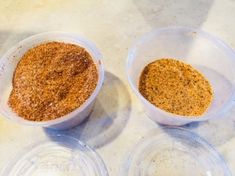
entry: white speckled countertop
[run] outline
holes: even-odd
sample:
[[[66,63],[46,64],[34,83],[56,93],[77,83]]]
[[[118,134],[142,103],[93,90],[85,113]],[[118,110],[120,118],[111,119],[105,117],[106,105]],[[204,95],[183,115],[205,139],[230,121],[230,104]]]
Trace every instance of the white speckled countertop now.
[[[119,169],[127,153],[149,130],[160,127],[148,118],[144,113],[141,105],[136,96],[132,92],[128,85],[125,73],[125,66],[128,49],[134,40],[143,34],[150,31],[155,28],[176,25],[197,27],[209,32],[219,37],[232,47],[235,48],[235,26],[234,22],[235,14],[235,0],[136,0],[122,0],[118,1],[100,0],[43,0],[39,1],[25,0],[9,0],[7,1],[0,1],[0,55],[7,51],[10,47],[26,37],[41,32],[57,30],[61,31],[74,32],[84,36],[93,41],[102,52],[106,71],[106,80],[96,102],[94,111],[90,118],[83,124],[71,130],[64,133],[76,136],[90,145],[101,155],[108,169],[110,176],[118,175]],[[230,167],[231,171],[235,174],[235,110],[231,110],[225,117],[217,120],[188,125],[184,127],[190,129],[203,137],[217,149],[224,157]],[[6,162],[29,144],[37,140],[41,137],[46,137],[48,133],[57,133],[52,131],[36,128],[18,125],[0,117],[0,170],[4,167]]]

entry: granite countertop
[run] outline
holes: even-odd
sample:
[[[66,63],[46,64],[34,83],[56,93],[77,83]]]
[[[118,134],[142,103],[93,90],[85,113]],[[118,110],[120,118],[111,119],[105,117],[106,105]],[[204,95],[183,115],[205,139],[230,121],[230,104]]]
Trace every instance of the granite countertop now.
[[[137,98],[129,87],[125,73],[125,66],[128,49],[136,38],[151,30],[159,27],[172,26],[188,26],[200,28],[219,37],[229,45],[235,49],[235,26],[234,22],[235,14],[235,0],[158,0],[154,1],[148,0],[122,0],[118,1],[100,0],[71,0],[67,1],[59,0],[43,0],[39,1],[23,0],[10,0],[8,1],[0,1],[0,52],[1,56],[5,52],[13,45],[25,38],[31,35],[47,31],[59,31],[74,32],[86,37],[95,43],[102,53],[106,71],[106,77],[103,88],[97,99],[93,113],[87,121],[75,128],[68,131],[63,132],[77,137],[91,146],[101,155],[108,169],[110,176],[118,175],[120,167],[124,160],[128,151],[151,130],[156,128],[160,129],[158,124],[155,123],[146,116],[140,103]],[[235,174],[235,110],[232,110],[224,116],[218,119],[205,122],[189,124],[183,127],[199,134],[215,147],[223,156],[227,162],[232,172]],[[31,143],[50,134],[57,132],[40,128],[19,125],[0,117],[0,170],[19,152]]]

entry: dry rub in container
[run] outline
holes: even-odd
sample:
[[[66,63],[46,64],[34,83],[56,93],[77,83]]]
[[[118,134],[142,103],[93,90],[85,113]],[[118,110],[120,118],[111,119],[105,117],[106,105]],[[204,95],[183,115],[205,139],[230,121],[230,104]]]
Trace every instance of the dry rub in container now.
[[[103,82],[104,76],[104,68],[101,59],[101,55],[99,51],[95,46],[95,45],[86,39],[73,34],[61,32],[47,32],[30,37],[20,42],[6,53],[0,60],[0,95],[1,93],[0,102],[0,113],[5,117],[14,121],[18,123],[27,125],[47,127],[57,129],[66,129],[75,126],[83,121],[91,112],[96,97],[101,88]],[[58,42],[63,43],[70,44],[81,47],[89,54],[91,59],[95,66],[97,71],[97,81],[96,85],[92,90],[88,96],[83,99],[86,101],[82,101],[80,105],[76,108],[71,108],[64,112],[46,120],[44,118],[44,121],[36,118],[36,114],[34,117],[36,120],[34,121],[25,115],[25,118],[23,118],[16,113],[9,106],[9,98],[13,88],[13,78],[15,70],[23,55],[32,48],[42,44],[48,43],[49,42]],[[63,98],[65,91],[61,89],[59,97]],[[69,74],[77,74],[77,70],[75,68],[73,73],[71,69]],[[70,59],[66,61],[66,58],[74,58],[72,57],[66,57],[63,61],[70,63]],[[53,74],[47,74],[52,76],[48,77],[53,79]],[[48,105],[54,102],[48,102],[47,106]],[[79,62],[77,67],[81,66]],[[59,88],[63,88],[63,86],[59,86]],[[68,64],[68,68],[70,68]],[[42,110],[43,112],[43,105]]]

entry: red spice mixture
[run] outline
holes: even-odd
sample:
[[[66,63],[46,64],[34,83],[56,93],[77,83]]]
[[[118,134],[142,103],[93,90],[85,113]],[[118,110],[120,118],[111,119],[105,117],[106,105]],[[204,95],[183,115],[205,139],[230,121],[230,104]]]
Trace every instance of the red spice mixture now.
[[[211,86],[209,82],[200,72],[195,69],[190,65],[180,61],[174,59],[166,58],[162,58],[164,59],[159,59],[147,65],[144,69],[141,75],[139,83],[139,90],[142,95],[151,103],[156,106],[168,112],[173,113],[178,115],[189,116],[200,116],[207,110],[211,103],[213,98],[213,91]]]
[[[32,121],[45,121],[58,118],[67,114],[79,107],[87,100],[94,90],[98,81],[98,74],[96,66],[88,52],[83,48],[76,45],[59,42],[51,42],[47,43],[41,44],[27,51],[21,59],[16,68],[13,79],[13,89],[9,98],[8,104],[19,116]]]

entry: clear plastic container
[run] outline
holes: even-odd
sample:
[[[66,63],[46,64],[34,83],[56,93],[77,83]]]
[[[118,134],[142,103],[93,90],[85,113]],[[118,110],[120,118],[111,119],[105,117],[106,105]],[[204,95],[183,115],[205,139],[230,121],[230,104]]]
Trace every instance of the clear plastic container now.
[[[235,98],[235,54],[233,50],[219,39],[209,34],[198,29],[195,29],[183,27],[170,27],[168,28],[161,28],[145,35],[135,43],[133,47],[129,51],[126,70],[129,82],[133,90],[143,104],[148,116],[155,121],[161,124],[178,126],[181,125],[196,121],[202,121],[218,117],[222,117],[225,112],[231,107]],[[169,113],[154,106],[141,95],[138,90],[138,84],[141,73],[147,64],[159,58],[175,58],[191,65],[205,75],[205,76],[210,82],[213,88],[214,94],[214,98],[211,105],[203,115],[198,117],[188,116],[182,116]]]
[[[231,173],[227,165],[224,160],[213,147],[209,144],[203,139],[195,134],[187,130],[178,128],[163,128],[163,133],[155,130],[145,136],[145,138],[138,143],[130,153],[128,157],[121,170],[121,176],[231,176]]]
[[[108,172],[102,160],[96,152],[88,146],[75,138],[67,136],[59,135],[54,136],[50,136],[50,139],[43,140],[28,147],[21,153],[17,156],[5,167],[1,173],[2,176],[108,176]]]
[[[32,36],[20,42],[6,53],[0,60],[0,113],[5,117],[18,123],[27,125],[47,127],[57,129],[67,129],[75,126],[82,122],[85,118],[89,116],[93,107],[94,101],[96,97],[102,86],[104,78],[104,68],[101,60],[102,56],[101,54],[94,44],[84,38],[80,37],[75,34],[60,32],[46,32],[48,33],[43,33]],[[85,48],[90,54],[93,60],[97,67],[99,77],[97,85],[94,91],[88,99],[78,108],[72,112],[62,117],[58,118],[54,120],[40,122],[36,122],[23,119],[15,114],[7,104],[10,93],[12,89],[12,80],[13,74],[18,62],[26,51],[31,48],[42,43],[50,41],[58,41],[76,44],[80,46]]]

